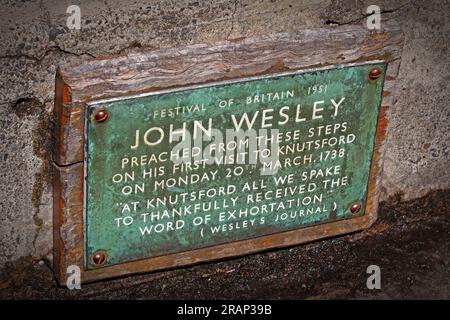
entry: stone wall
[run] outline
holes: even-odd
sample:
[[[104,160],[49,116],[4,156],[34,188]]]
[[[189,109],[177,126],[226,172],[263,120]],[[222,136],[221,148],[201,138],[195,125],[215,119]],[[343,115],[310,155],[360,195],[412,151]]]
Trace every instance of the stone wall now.
[[[398,101],[391,110],[384,171],[382,179],[383,199],[389,201],[391,196],[400,194],[405,199],[417,198],[435,189],[450,188],[450,109],[447,105],[449,98],[449,54],[448,37],[450,26],[446,13],[450,11],[450,3],[445,1],[372,1],[346,0],[338,1],[316,0],[220,0],[216,1],[196,0],[163,0],[143,1],[121,0],[83,1],[33,0],[25,1],[3,0],[1,4],[0,35],[0,190],[0,263],[30,256],[36,259],[51,259],[52,241],[51,133],[55,70],[58,65],[77,59],[90,59],[94,57],[122,54],[136,50],[181,47],[187,44],[211,42],[255,35],[289,31],[312,27],[338,28],[344,24],[366,24],[366,6],[376,4],[382,8],[382,21],[395,20],[405,33],[405,41],[399,77]],[[67,29],[67,7],[72,3],[81,7],[82,27],[79,31]]]

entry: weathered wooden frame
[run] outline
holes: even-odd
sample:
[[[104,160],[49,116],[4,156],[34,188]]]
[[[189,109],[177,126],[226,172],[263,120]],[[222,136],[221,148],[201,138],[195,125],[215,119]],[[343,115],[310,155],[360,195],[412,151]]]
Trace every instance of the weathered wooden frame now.
[[[56,75],[55,112],[56,123],[53,156],[55,166],[54,183],[54,215],[53,219],[54,257],[54,270],[60,284],[65,285],[67,277],[66,270],[69,265],[80,266],[82,282],[191,264],[247,254],[271,248],[278,248],[308,242],[313,240],[361,230],[373,224],[377,217],[377,209],[380,190],[379,179],[382,168],[383,143],[385,139],[388,121],[387,114],[394,101],[395,82],[400,64],[403,35],[397,26],[389,25],[378,31],[371,31],[364,27],[347,25],[336,28],[312,29],[295,32],[247,38],[211,44],[201,44],[173,49],[133,53],[113,58],[103,58],[81,61],[60,67]],[[366,62],[383,61],[388,63],[379,115],[368,188],[368,197],[364,216],[347,219],[270,235],[183,252],[89,270],[84,269],[84,151],[85,113],[87,103],[95,100],[132,95],[224,80],[336,65]]]

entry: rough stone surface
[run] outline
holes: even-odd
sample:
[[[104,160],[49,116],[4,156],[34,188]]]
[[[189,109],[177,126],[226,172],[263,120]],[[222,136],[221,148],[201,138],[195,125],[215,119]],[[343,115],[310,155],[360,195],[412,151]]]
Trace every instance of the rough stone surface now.
[[[81,31],[68,30],[66,8],[75,1],[39,0],[22,1],[2,0],[0,24],[0,159],[0,263],[26,257],[51,259],[52,238],[51,217],[52,203],[50,150],[48,134],[51,130],[55,71],[58,65],[72,60],[113,55],[135,50],[165,48],[263,34],[326,26],[338,28],[343,24],[365,24],[366,10],[371,1],[349,0],[336,1],[326,0],[256,0],[181,1],[159,0],[149,1],[115,0],[81,1],[80,5],[82,17]],[[396,20],[405,33],[405,42],[398,84],[399,88],[398,102],[390,111],[390,123],[383,180],[383,199],[390,199],[393,194],[401,194],[404,200],[422,196],[431,190],[450,188],[449,147],[450,143],[449,77],[448,40],[450,3],[446,1],[412,1],[377,1],[383,12],[382,19]]]

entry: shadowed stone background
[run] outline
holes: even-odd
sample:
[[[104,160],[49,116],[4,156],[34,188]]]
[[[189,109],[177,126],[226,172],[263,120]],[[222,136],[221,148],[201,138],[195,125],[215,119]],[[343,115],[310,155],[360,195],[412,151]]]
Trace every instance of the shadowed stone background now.
[[[248,36],[289,31],[312,27],[338,28],[344,24],[366,24],[366,6],[376,4],[382,8],[382,23],[387,19],[397,21],[406,36],[398,82],[398,100],[388,115],[390,119],[382,184],[384,207],[393,208],[392,204],[423,197],[433,191],[450,189],[450,168],[449,45],[449,24],[450,1],[412,1],[306,0],[220,0],[216,1],[174,0],[133,1],[129,0],[76,1],[54,0],[29,1],[1,0],[0,6],[0,267],[5,266],[1,272],[11,271],[11,263],[28,261],[51,260],[52,238],[51,135],[55,69],[59,65],[72,60],[119,54],[142,49],[156,49],[183,46],[189,44],[211,42]],[[81,7],[82,28],[79,32],[66,28],[67,6],[77,4]],[[448,206],[436,207],[436,214],[444,215],[445,227],[442,245],[448,245]],[[386,242],[390,239],[379,226],[374,229]],[[449,191],[441,191],[439,197],[449,198]],[[262,254],[255,261],[271,259]],[[413,214],[406,212],[399,213],[400,218]],[[0,283],[0,289],[9,285]],[[433,217],[433,211],[425,220]],[[328,244],[327,240],[318,243]]]

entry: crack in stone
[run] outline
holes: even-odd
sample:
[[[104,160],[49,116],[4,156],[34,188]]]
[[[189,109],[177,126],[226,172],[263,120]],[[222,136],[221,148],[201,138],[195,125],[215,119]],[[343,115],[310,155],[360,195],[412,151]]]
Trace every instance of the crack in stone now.
[[[53,165],[57,168],[66,168],[77,165],[85,162],[83,161],[85,160],[79,160],[81,161],[72,162],[74,163],[64,164],[59,164],[55,161],[53,161]]]
[[[64,54],[72,55],[80,57],[84,56],[88,56],[92,58],[96,58],[94,55],[88,52],[77,53],[61,48],[61,46],[57,44],[50,46],[45,50],[41,56],[34,56],[22,53],[16,54],[9,54],[0,56],[0,59],[18,59],[23,58],[34,61],[38,63],[42,62],[46,58],[49,53],[54,52],[60,52]],[[52,26],[50,15],[50,13],[45,7],[42,0],[39,3],[39,7],[44,13],[44,20],[50,30]],[[48,42],[52,42],[49,37]]]
[[[39,57],[33,56],[26,54],[22,54],[24,53],[13,55],[15,54],[9,54],[0,56],[0,59],[18,59],[23,58],[34,61],[38,63],[42,62],[48,55],[49,53],[54,52],[61,52],[61,53],[75,56],[79,57],[88,56],[92,58],[96,58],[96,56],[88,52],[77,53],[64,49],[63,50],[60,46],[56,45],[57,46],[52,46],[45,50],[43,54]]]
[[[362,16],[352,20],[344,22],[340,22],[335,20],[328,19],[325,23],[328,25],[339,25],[337,26],[348,25],[357,22],[358,22],[371,16],[375,14],[373,13],[369,14],[365,14]],[[381,9],[380,14],[390,13],[393,13],[400,10],[409,5],[412,4],[411,1],[402,5],[397,8],[392,9],[388,10],[382,10]]]

